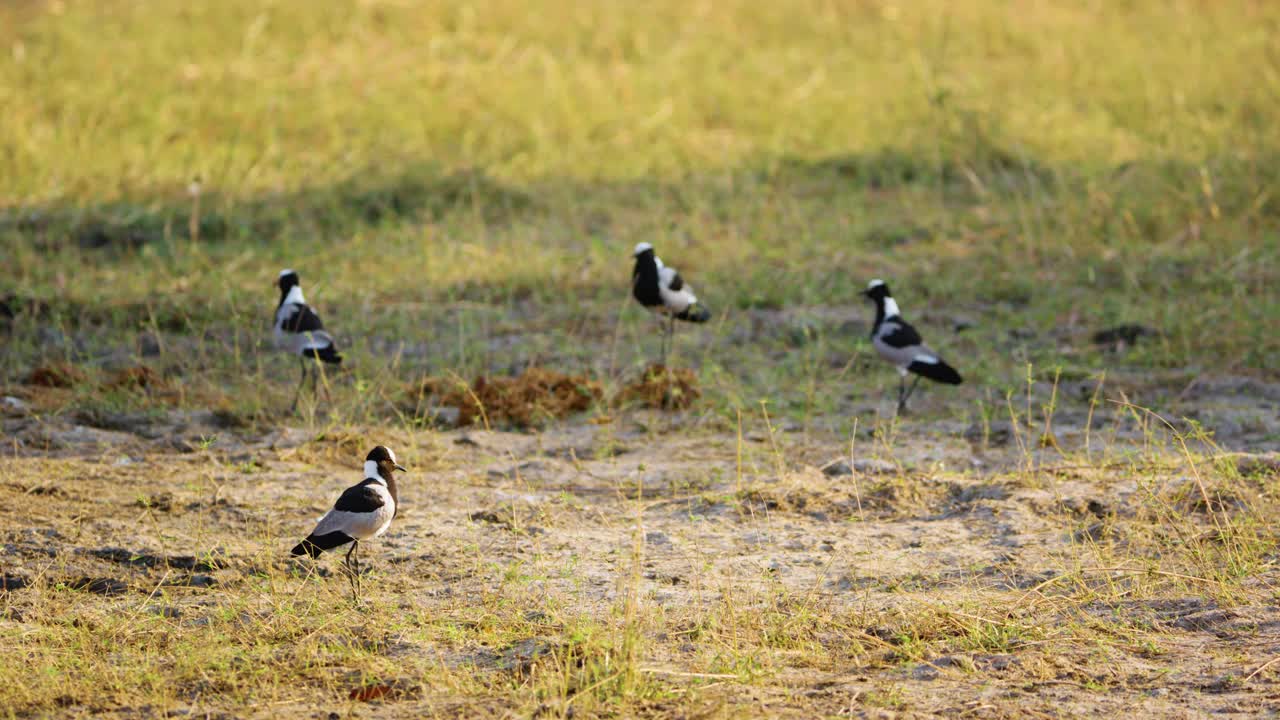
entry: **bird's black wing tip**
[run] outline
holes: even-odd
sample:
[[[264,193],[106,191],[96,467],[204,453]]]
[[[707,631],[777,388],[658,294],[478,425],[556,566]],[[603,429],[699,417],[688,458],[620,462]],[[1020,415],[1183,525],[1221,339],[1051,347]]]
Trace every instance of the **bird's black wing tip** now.
[[[963,381],[959,372],[945,362],[927,363],[916,361],[910,364],[907,369],[912,372],[939,383],[953,385],[960,385]]]
[[[711,312],[703,306],[699,305],[695,305],[688,308],[674,317],[680,320],[695,323],[703,323],[708,321],[711,317]]]

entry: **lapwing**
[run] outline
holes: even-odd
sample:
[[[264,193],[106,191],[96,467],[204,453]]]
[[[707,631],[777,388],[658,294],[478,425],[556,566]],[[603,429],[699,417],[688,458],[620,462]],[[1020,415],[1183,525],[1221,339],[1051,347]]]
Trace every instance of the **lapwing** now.
[[[884,281],[877,279],[870,282],[864,295],[876,305],[876,316],[870,335],[872,344],[880,357],[896,366],[900,375],[897,413],[905,411],[907,401],[922,376],[940,383],[955,385],[962,383],[962,377],[957,371],[941,359],[938,354],[924,344],[920,334],[902,318],[897,304]],[[909,388],[906,383],[906,377],[909,372],[915,376]]]
[[[318,315],[305,301],[297,272],[290,269],[280,271],[277,282],[281,296],[275,315],[274,338],[277,347],[300,358],[301,375],[290,412],[296,411],[299,396],[306,380],[309,364],[315,365],[311,372],[312,378],[312,393],[315,394],[317,378],[323,364],[340,365],[343,359],[337,350],[332,336],[326,332]]]
[[[709,310],[699,302],[691,287],[685,283],[677,271],[667,266],[656,256],[650,243],[640,242],[634,248],[635,266],[633,272],[633,296],[643,306],[660,315],[664,314],[669,318],[662,338],[661,361],[665,367],[669,344],[674,334],[676,320],[697,323],[707,322],[711,316]]]
[[[294,556],[307,555],[313,559],[318,558],[321,552],[350,544],[344,560],[348,572],[354,598],[359,598],[360,574],[358,548],[360,541],[380,536],[386,532],[398,511],[398,495],[394,472],[406,470],[397,461],[394,453],[386,446],[377,446],[367,454],[364,466],[365,479],[342,493],[333,506],[318,522],[314,530],[290,551]]]

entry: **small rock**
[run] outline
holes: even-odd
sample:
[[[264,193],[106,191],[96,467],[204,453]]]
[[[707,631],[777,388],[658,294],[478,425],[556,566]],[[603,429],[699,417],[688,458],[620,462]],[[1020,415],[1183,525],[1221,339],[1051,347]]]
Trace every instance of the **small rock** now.
[[[1237,457],[1236,464],[1237,471],[1244,477],[1250,477],[1280,474],[1280,454],[1274,454],[1258,455],[1248,454]]]
[[[912,678],[916,680],[929,681],[935,680],[940,676],[940,672],[938,668],[931,664],[926,663],[922,663],[917,665],[912,669],[911,674]]]
[[[1096,522],[1081,530],[1077,530],[1072,537],[1078,542],[1086,540],[1097,542],[1102,541],[1108,534],[1108,527],[1102,522]]]
[[[791,323],[787,335],[788,344],[793,347],[800,347],[817,340],[821,334],[821,329],[817,322],[808,318],[796,318]]]
[[[25,412],[28,406],[26,402],[17,397],[5,395],[0,401],[0,402],[6,410],[10,410],[18,412]]]
[[[995,655],[980,655],[973,658],[975,665],[985,671],[992,671],[1001,672],[1018,663],[1017,659],[1014,656],[1006,654],[997,654]]]
[[[835,460],[822,467],[823,474],[829,477],[836,477],[852,475],[853,470],[849,463],[843,460]]]
[[[153,332],[144,332],[138,338],[138,352],[143,357],[154,357],[160,355],[161,349],[159,339]]]
[[[1138,324],[1122,324],[1098,331],[1093,335],[1092,340],[1094,344],[1104,346],[1114,351],[1121,351],[1128,347],[1133,345],[1141,338],[1155,336],[1159,334],[1157,330]]]
[[[664,533],[660,531],[651,531],[646,533],[645,539],[646,544],[653,545],[671,545],[672,543],[669,537]]]
[[[423,410],[422,417],[427,420],[432,424],[441,427],[457,427],[460,421],[461,415],[460,409],[456,407],[446,406],[429,406]],[[462,444],[460,439],[459,444]]]
[[[526,475],[534,471],[544,470],[547,466],[543,463],[538,461],[528,461],[505,470],[490,469],[487,474],[491,479],[515,479]]]
[[[22,576],[4,574],[0,574],[0,592],[11,592],[24,589],[30,585],[30,581],[26,578]]]
[[[987,424],[976,422],[972,424],[964,431],[963,435],[970,443],[977,444],[984,443],[989,446],[996,447],[1007,445],[1012,438],[1013,430],[1011,423],[1007,421],[996,421]]]
[[[125,582],[112,578],[102,578],[82,577],[66,581],[65,585],[69,588],[76,590],[83,590],[93,594],[112,596],[128,593],[128,586]]]
[[[886,474],[895,473],[899,470],[895,464],[884,460],[871,458],[860,458],[854,460],[852,466],[855,471],[867,474]]]

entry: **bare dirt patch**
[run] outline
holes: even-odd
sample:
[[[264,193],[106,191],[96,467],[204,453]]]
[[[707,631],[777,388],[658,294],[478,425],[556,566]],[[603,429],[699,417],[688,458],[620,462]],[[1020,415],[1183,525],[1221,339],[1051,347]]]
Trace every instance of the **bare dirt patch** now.
[[[303,717],[342,703],[368,704],[388,716],[483,712],[504,696],[531,716],[605,716],[621,696],[632,714],[804,717],[893,713],[1079,716],[1139,709],[1148,715],[1217,714],[1242,717],[1273,710],[1272,630],[1280,625],[1270,597],[1274,535],[1257,520],[1275,511],[1267,473],[1237,473],[1243,455],[1194,465],[1212,494],[1203,507],[1185,459],[1147,449],[1141,462],[1050,463],[973,447],[959,433],[939,440],[930,425],[905,426],[873,456],[846,456],[847,440],[823,433],[772,433],[763,418],[741,431],[680,425],[680,414],[660,413],[660,424],[625,415],[600,424],[561,424],[531,432],[395,430],[385,437],[411,471],[401,479],[402,508],[390,533],[364,546],[366,601],[354,608],[334,556],[300,564],[286,550],[357,474],[372,428],[290,429],[221,436],[195,451],[179,452],[164,440],[133,434],[133,447],[66,444],[59,459],[43,454],[0,460],[0,631],[40,639],[37,652],[19,656],[16,673],[60,672],[66,650],[97,637],[116,638],[114,648],[52,686],[27,690],[23,707],[121,713],[128,701],[85,680],[111,668],[151,698],[152,711],[230,712],[255,698],[278,698],[272,713]],[[262,671],[298,677],[285,695],[262,682]],[[155,658],[186,658],[156,683]],[[398,618],[391,627],[369,622],[373,616]],[[541,690],[508,694],[511,682]]]

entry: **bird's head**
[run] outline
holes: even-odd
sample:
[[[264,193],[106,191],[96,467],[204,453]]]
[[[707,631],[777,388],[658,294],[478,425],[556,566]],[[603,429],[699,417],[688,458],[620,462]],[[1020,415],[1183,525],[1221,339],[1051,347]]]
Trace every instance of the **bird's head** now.
[[[873,279],[868,285],[867,289],[863,292],[864,296],[874,302],[890,297],[890,292],[888,286],[883,280],[877,279]]]
[[[372,477],[371,471],[384,478],[390,478],[394,469],[406,473],[406,469],[397,462],[394,452],[385,446],[380,445],[373,448],[365,458],[366,476]]]
[[[652,255],[654,251],[653,246],[647,242],[640,242],[635,246],[633,255],[637,258],[639,258],[647,254]]]
[[[278,276],[277,284],[282,293],[288,293],[290,289],[300,284],[300,280],[297,272],[291,269],[283,269]]]

